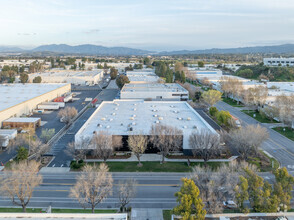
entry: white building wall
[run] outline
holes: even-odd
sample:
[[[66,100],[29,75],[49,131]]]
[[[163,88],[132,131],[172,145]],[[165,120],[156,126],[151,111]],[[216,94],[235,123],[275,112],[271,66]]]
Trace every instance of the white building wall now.
[[[71,86],[72,85],[68,84],[61,87],[44,94],[34,98],[18,104],[2,111],[0,111],[0,123],[2,127],[2,121],[3,121],[11,117],[18,117],[24,114],[28,114],[32,112],[32,110],[36,108],[38,104],[49,101],[66,93],[71,91]]]

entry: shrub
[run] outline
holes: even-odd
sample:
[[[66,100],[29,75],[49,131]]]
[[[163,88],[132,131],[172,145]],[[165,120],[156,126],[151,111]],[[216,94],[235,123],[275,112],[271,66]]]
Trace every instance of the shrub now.
[[[70,167],[72,169],[81,169],[85,164],[83,160],[75,161],[76,160],[72,161],[71,160]]]
[[[217,112],[216,116],[219,123],[226,126],[229,126],[229,121],[232,117],[228,111],[222,111],[224,110]]]
[[[212,116],[216,116],[216,115],[218,111],[219,110],[215,107],[210,107],[209,110],[209,114]]]

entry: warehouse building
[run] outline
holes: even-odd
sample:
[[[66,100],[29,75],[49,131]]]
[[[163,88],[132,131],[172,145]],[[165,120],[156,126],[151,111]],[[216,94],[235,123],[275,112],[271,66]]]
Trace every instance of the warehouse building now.
[[[126,75],[129,79],[130,83],[138,83],[136,84],[143,83],[157,83],[160,79],[155,73],[153,69],[141,69],[143,70],[138,70],[128,71],[127,70]]]
[[[77,85],[94,85],[99,83],[102,79],[104,74],[103,70],[84,71],[80,71],[60,70],[56,70],[52,71],[52,70],[48,72],[37,73],[31,74],[29,76],[29,80],[32,82],[35,77],[40,76],[42,79],[42,83],[69,83]]]
[[[35,83],[31,84],[0,84],[0,92],[1,96],[0,109],[0,125],[3,121],[12,117],[18,117],[27,115],[31,114],[33,110],[37,108],[38,104],[52,100],[57,97],[61,96],[71,91],[71,84],[44,84]]]
[[[189,146],[189,137],[192,132],[196,132],[205,129],[213,133],[217,133],[187,102],[175,101],[154,101],[132,100],[116,100],[112,101],[104,101],[75,135],[75,141],[78,142],[84,139],[92,138],[94,132],[105,131],[112,135],[120,135],[125,138],[133,134],[140,133],[146,135],[150,135],[150,132],[152,125],[161,124],[175,127],[182,130],[182,139],[183,137],[182,147],[184,154],[191,154],[191,150]]]
[[[185,101],[189,99],[189,92],[177,83],[146,83],[142,84],[130,83],[129,84],[125,84],[121,91],[120,96],[121,99],[140,99],[149,100],[149,101],[153,100],[180,101]]]
[[[264,58],[263,61],[264,65],[269,66],[294,66],[294,58]]]

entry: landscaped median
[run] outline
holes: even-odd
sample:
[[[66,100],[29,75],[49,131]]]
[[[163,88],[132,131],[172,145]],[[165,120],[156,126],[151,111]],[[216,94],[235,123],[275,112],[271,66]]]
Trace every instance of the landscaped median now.
[[[91,213],[93,212],[89,209],[58,209],[55,208],[51,209],[52,214],[53,213]],[[7,207],[9,208],[1,207],[0,208],[0,213],[23,213],[23,212],[22,208],[13,208]],[[117,213],[118,211],[114,209],[95,209],[95,213]],[[45,213],[45,211],[43,209],[39,208],[27,208],[26,211],[28,213]]]
[[[239,102],[239,103],[236,101],[230,98],[223,97],[222,100],[224,102],[234,107],[244,107],[244,105],[243,104]]]
[[[274,127],[276,128],[271,128],[274,130],[286,137],[293,141],[294,141],[294,130],[288,127]]]
[[[272,120],[265,116],[264,116],[258,112],[253,110],[240,110],[244,113],[258,121],[262,123],[280,123],[275,120]]]

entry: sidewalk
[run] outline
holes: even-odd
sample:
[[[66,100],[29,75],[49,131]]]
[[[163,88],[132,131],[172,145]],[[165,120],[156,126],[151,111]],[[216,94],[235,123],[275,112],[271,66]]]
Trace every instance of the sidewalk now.
[[[163,214],[162,209],[152,208],[134,208],[132,209],[131,220],[163,220]]]
[[[161,155],[157,154],[143,154],[141,157],[141,162],[152,161],[161,161]],[[125,159],[108,159],[107,162],[136,162],[138,161],[136,156],[132,154],[133,155],[129,158]],[[208,161],[210,162],[230,162],[236,159],[237,157],[238,156],[233,156],[227,159],[212,159]],[[187,162],[187,159],[173,159],[165,158],[165,161],[170,162]],[[86,159],[85,162],[101,162],[104,160],[100,159]],[[202,159],[190,159],[190,162],[204,162],[204,160]]]

